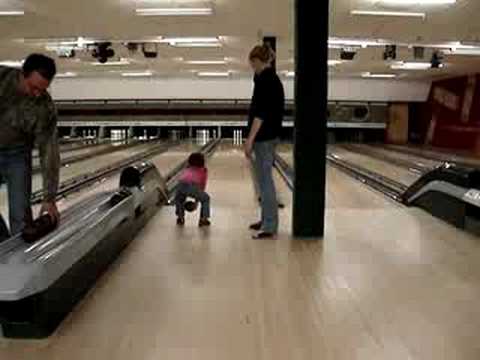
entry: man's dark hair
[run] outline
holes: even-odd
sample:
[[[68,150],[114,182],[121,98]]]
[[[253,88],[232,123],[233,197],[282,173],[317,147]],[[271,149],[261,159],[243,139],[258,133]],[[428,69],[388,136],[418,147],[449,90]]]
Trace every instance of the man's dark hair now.
[[[205,158],[203,154],[201,153],[193,153],[189,156],[188,160],[188,164],[193,167],[201,168],[205,167]]]
[[[55,76],[57,71],[55,61],[51,58],[41,54],[30,54],[25,60],[23,64],[23,68],[22,69],[25,76],[27,77],[34,72],[38,72],[42,77],[51,82]]]

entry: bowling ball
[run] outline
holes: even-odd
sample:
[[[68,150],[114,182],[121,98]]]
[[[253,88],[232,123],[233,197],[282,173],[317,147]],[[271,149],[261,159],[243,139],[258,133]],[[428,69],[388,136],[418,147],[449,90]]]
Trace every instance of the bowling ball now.
[[[49,214],[44,214],[31,223],[26,225],[22,233],[22,236],[25,242],[32,243],[40,239],[46,235],[51,232],[57,227],[57,222],[53,221]]]
[[[197,203],[193,201],[186,201],[184,205],[184,207],[186,211],[191,212],[195,211],[197,207]]]

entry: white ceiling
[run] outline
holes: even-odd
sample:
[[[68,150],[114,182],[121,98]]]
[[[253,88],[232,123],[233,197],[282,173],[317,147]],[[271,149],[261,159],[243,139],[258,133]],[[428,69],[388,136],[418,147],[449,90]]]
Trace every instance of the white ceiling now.
[[[194,70],[219,71],[233,70],[233,76],[249,76],[246,58],[251,47],[258,42],[262,35],[274,35],[278,37],[278,66],[280,71],[293,70],[293,0],[214,0],[214,15],[194,17],[143,17],[135,15],[136,0],[84,0],[80,1],[56,0],[0,0],[0,10],[25,9],[25,17],[0,17],[0,60],[17,60],[34,51],[46,52],[45,41],[54,39],[83,37],[98,40],[112,40],[118,57],[131,58],[131,65],[119,67],[92,66],[91,62],[95,60],[86,52],[73,59],[59,59],[60,72],[75,72],[82,76],[120,76],[121,72],[150,70],[157,76],[195,76]],[[376,0],[331,0],[330,21],[330,36],[334,37],[379,40],[403,44],[438,44],[457,41],[470,42],[480,41],[480,23],[477,18],[480,13],[480,0],[457,0],[456,5],[400,8],[405,11],[419,11],[427,13],[425,20],[419,19],[383,17],[361,17],[349,15],[351,10],[386,10],[376,4]],[[402,77],[415,78],[430,78],[477,72],[480,62],[480,56],[450,56],[444,59],[446,66],[442,69],[423,71],[402,71],[389,69],[391,64],[382,60],[383,47],[369,47],[359,50],[354,61],[343,63],[332,68],[333,76],[360,76],[363,72],[380,73],[395,73]],[[160,36],[222,36],[222,48],[202,49],[173,48],[167,44],[159,44],[159,58],[147,61],[140,53],[133,55],[122,45],[122,41],[151,39]],[[217,60],[229,57],[228,65],[189,65],[178,59],[191,60]],[[413,60],[413,50],[401,46],[397,51],[397,60]],[[340,50],[330,49],[330,58],[338,59]],[[424,60],[429,62],[433,49],[428,49]]]

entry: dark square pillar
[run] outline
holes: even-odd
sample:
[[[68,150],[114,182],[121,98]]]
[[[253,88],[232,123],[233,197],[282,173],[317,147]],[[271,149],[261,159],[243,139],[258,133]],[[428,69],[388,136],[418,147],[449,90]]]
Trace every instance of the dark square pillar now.
[[[319,239],[324,235],[325,221],[326,144],[327,122],[326,116],[327,112],[328,49],[329,1],[295,0],[295,7],[295,97],[295,144],[294,148],[295,170],[295,182],[293,212],[293,234],[297,237]]]

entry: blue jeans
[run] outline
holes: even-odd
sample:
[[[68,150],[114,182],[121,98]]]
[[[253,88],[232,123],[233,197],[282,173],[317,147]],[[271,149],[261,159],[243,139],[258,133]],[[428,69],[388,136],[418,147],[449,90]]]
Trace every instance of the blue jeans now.
[[[177,188],[175,197],[176,213],[177,217],[184,218],[185,212],[184,204],[187,198],[190,197],[196,201],[201,203],[201,212],[200,217],[206,219],[210,218],[210,196],[204,191],[202,191],[197,185],[181,182],[180,181]]]
[[[26,223],[31,221],[32,217],[30,201],[32,185],[31,180],[31,149],[27,148],[17,148],[13,149],[6,149],[0,150],[0,183],[5,183],[7,187],[8,195],[10,234],[7,229],[3,218],[0,214],[0,242],[12,235],[16,235],[22,231]]]
[[[276,146],[278,142],[277,140],[270,140],[272,141],[256,142],[253,147],[253,152],[254,156],[253,163],[261,201],[261,215],[262,231],[275,234],[278,232],[278,203],[273,176],[274,157]]]

